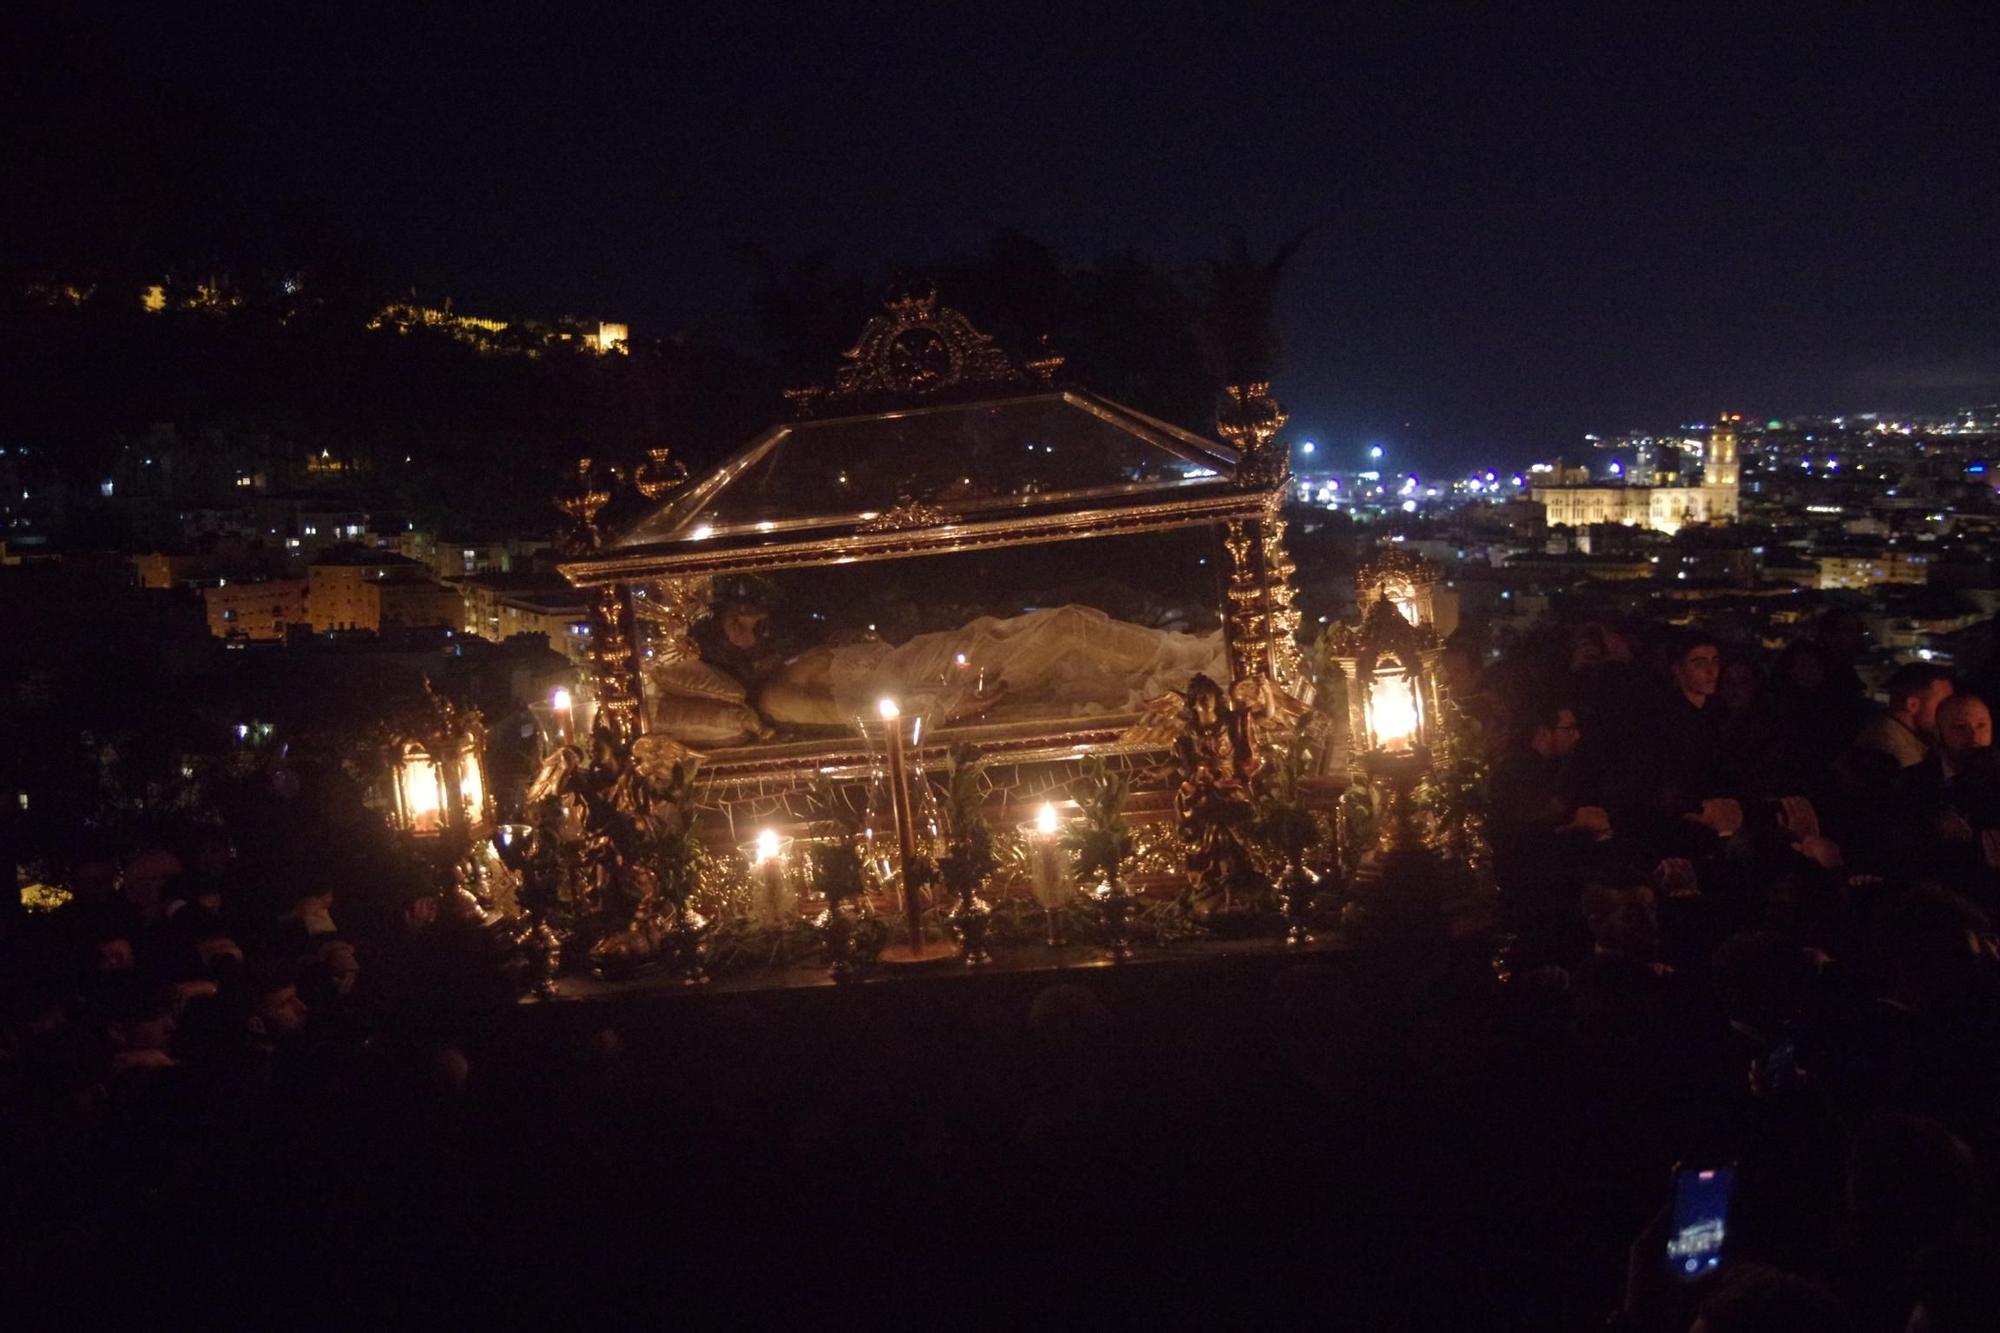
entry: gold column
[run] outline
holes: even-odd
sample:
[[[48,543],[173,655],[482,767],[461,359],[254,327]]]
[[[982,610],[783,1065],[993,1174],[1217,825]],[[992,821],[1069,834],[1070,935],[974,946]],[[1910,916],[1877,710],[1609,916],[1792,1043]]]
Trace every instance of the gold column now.
[[[630,741],[645,732],[645,718],[638,656],[632,629],[628,585],[621,584],[597,590],[590,616],[592,644],[589,654],[589,667],[597,702],[597,717],[622,741]]]
[[[591,644],[587,657],[600,718],[619,739],[627,742],[643,733],[645,721],[629,587],[618,585],[597,590],[592,597],[590,617]],[[567,554],[588,554],[603,548],[603,536],[596,519],[611,499],[610,489],[598,479],[591,457],[579,458],[571,489],[556,500],[559,508],[571,522],[560,543]]]
[[[1285,521],[1279,516],[1290,465],[1275,437],[1288,417],[1269,394],[1267,382],[1229,386],[1218,416],[1218,430],[1240,453],[1236,480],[1246,488],[1269,491],[1265,517],[1228,523],[1224,537],[1229,570],[1224,630],[1233,675],[1237,680],[1261,673],[1294,690],[1299,687],[1304,663],[1295,638],[1301,621],[1289,580],[1295,568],[1285,549]]]

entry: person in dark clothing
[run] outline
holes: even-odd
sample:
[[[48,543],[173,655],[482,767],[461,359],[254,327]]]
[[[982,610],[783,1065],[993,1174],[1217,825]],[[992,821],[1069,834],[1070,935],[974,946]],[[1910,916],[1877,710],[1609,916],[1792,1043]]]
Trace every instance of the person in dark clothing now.
[[[1778,735],[1774,750],[1782,768],[1781,783],[1790,790],[1822,798],[1828,794],[1826,780],[1830,769],[1866,718],[1866,703],[1858,691],[1850,694],[1831,675],[1832,668],[1825,650],[1812,639],[1791,642],[1779,655],[1772,672],[1770,692]]]
[[[1530,711],[1522,737],[1496,768],[1493,779],[1494,806],[1491,826],[1495,876],[1510,926],[1518,940],[1516,955],[1521,960],[1554,961],[1566,955],[1577,893],[1605,870],[1612,832],[1609,817],[1602,807],[1587,803],[1579,796],[1579,776],[1572,760],[1583,733],[1573,708],[1546,702]]]
[[[1720,680],[1721,652],[1713,636],[1691,631],[1669,646],[1668,666],[1672,684],[1650,718],[1620,750],[1606,778],[1605,803],[1621,836],[1652,860],[1671,857],[1700,858],[1716,852],[1719,840],[1732,836],[1742,827],[1741,774],[1731,749],[1723,709],[1713,706]]]
[[[1693,808],[1704,798],[1723,795],[1730,787],[1726,712],[1716,701],[1721,675],[1721,648],[1708,636],[1690,633],[1675,645],[1669,667],[1673,684],[1661,714],[1659,763],[1666,802],[1683,812]]]
[[[1782,754],[1780,719],[1756,662],[1733,651],[1724,660],[1713,707],[1717,708],[1733,785],[1745,796],[1767,798],[1807,791],[1804,775],[1796,772]]]
[[[1899,668],[1886,683],[1887,708],[1864,725],[1853,740],[1856,748],[1889,755],[1901,769],[1916,767],[1932,754],[1937,738],[1937,713],[1940,705],[1952,695],[1954,686],[1950,673],[1932,665],[1915,662]]]

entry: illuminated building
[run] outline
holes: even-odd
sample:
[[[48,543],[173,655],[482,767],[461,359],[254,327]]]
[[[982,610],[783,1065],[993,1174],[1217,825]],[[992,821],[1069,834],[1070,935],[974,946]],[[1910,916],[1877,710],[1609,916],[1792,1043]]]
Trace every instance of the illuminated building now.
[[[308,567],[308,604],[314,632],[421,625],[459,626],[463,617],[463,603],[457,591],[431,581],[419,563],[388,552],[349,548],[329,552]]]
[[[462,597],[463,631],[498,642],[523,634],[543,636],[551,649],[581,664],[588,650],[588,601],[565,583],[555,583],[530,575],[494,574],[465,575],[448,581]]]
[[[380,630],[394,627],[438,626],[455,627],[463,618],[463,600],[456,590],[427,579],[412,578],[378,582],[367,586],[375,604],[373,628]]]
[[[250,581],[288,574],[284,550],[257,541],[230,537],[213,537],[194,543],[189,550],[143,552],[130,557],[139,586],[150,590],[201,585],[221,579]]]
[[[580,664],[585,661],[589,645],[588,602],[572,588],[557,590],[504,594],[497,598],[497,639],[503,641],[523,634],[543,636],[551,649]]]
[[[473,538],[457,539],[440,534],[432,543],[427,562],[434,577],[444,580],[458,580],[466,577],[523,573],[532,567],[534,554],[549,547],[547,540],[512,538]]]
[[[1818,567],[1818,588],[1823,589],[1863,588],[1884,584],[1924,584],[1928,582],[1930,557],[1925,553],[1885,546],[1824,551],[1816,553]]]
[[[451,309],[448,301],[442,309],[408,301],[387,305],[368,322],[369,329],[392,329],[405,335],[418,328],[441,333],[486,352],[515,352],[532,356],[551,346],[575,346],[597,354],[625,354],[629,349],[629,326],[623,322],[600,321],[588,326],[574,320],[561,320],[552,325],[531,321],[515,322],[462,314]]]
[[[201,589],[209,632],[216,638],[240,637],[255,640],[282,641],[291,625],[309,623],[306,579],[277,579],[254,581],[225,579],[220,584]]]
[[[1711,430],[1705,453],[1703,481],[1699,486],[1537,484],[1532,491],[1533,499],[1545,506],[1548,524],[1577,527],[1597,523],[1618,523],[1671,533],[1692,525],[1735,520],[1738,515],[1740,475],[1737,453],[1737,430],[1741,414],[1723,414]]]

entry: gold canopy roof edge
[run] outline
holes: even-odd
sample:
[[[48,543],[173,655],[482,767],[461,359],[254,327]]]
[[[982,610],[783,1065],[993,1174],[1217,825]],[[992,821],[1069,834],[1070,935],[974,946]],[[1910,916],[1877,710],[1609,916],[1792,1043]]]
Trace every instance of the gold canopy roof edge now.
[[[598,587],[650,577],[681,577],[856,563],[1167,530],[1267,516],[1280,496],[1281,487],[1270,490],[1233,491],[1151,505],[1049,513],[1027,518],[1011,515],[995,519],[873,533],[856,533],[806,542],[727,550],[689,550],[687,541],[672,542],[673,551],[643,548],[558,564],[559,571],[576,587]]]
[[[761,432],[692,485],[679,490],[656,507],[630,521],[607,543],[611,548],[636,546],[635,537],[669,508],[678,507],[688,514],[698,513],[788,436],[823,427],[874,421],[882,422],[1039,403],[1060,403],[1075,408],[1193,465],[1213,468],[1221,475],[1234,476],[1241,460],[1238,451],[1223,442],[1208,439],[1082,389],[1057,389],[976,400],[910,406],[838,417],[824,417],[775,423]],[[655,540],[660,543],[687,539],[663,535]]]

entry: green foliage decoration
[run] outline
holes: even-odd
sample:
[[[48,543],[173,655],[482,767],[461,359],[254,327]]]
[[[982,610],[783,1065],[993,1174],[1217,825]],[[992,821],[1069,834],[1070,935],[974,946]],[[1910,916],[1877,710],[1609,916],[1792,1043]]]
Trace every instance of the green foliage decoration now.
[[[1063,839],[1063,847],[1076,855],[1079,882],[1087,883],[1095,879],[1113,879],[1133,852],[1133,835],[1122,813],[1128,789],[1126,776],[1108,770],[1101,756],[1094,758],[1085,778],[1085,790],[1078,802],[1082,815]]]

